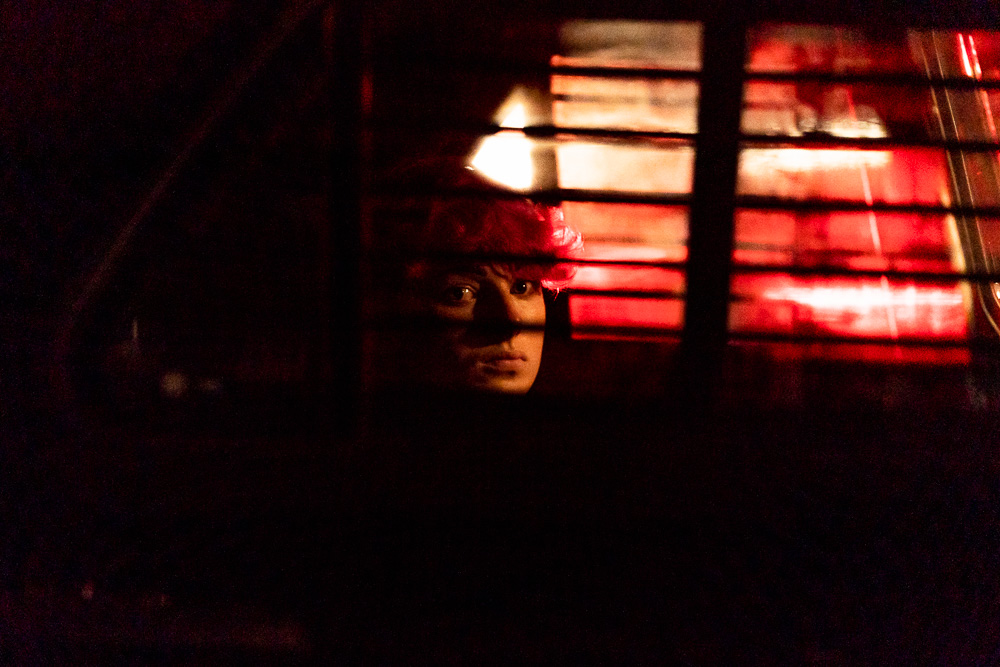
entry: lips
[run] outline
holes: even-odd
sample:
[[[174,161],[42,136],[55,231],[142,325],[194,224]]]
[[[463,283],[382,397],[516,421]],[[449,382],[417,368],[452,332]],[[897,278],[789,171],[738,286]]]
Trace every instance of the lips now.
[[[518,351],[510,351],[484,355],[478,359],[478,365],[485,371],[505,374],[509,373],[513,374],[522,371],[527,363],[528,359],[526,354]]]
[[[480,360],[484,362],[488,362],[514,360],[527,361],[527,355],[519,351],[515,350],[513,351],[508,351],[492,354],[483,355]]]

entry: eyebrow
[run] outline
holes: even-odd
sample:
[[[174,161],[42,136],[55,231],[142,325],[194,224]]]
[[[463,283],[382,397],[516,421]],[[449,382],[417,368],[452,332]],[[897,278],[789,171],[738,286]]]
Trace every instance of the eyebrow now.
[[[453,275],[468,276],[481,279],[485,279],[489,277],[486,268],[482,265],[465,265],[461,266],[450,267],[442,270],[437,274],[443,277]]]
[[[457,276],[480,280],[490,280],[490,271],[499,276],[508,280],[513,280],[518,279],[520,272],[514,270],[509,266],[502,264],[469,263],[467,264],[458,264],[443,268],[434,274],[438,279],[449,276]]]

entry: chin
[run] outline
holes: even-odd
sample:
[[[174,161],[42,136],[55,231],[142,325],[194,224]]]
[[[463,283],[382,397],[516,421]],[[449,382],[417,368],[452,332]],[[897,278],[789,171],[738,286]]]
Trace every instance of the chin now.
[[[516,395],[528,393],[535,380],[535,373],[528,376],[506,377],[483,377],[481,376],[470,379],[466,386],[470,389],[481,392],[490,393]]]
[[[532,385],[531,383],[526,384],[522,383],[521,384],[511,385],[505,385],[482,387],[481,390],[486,392],[499,394],[516,395],[522,395],[527,393],[530,389]]]

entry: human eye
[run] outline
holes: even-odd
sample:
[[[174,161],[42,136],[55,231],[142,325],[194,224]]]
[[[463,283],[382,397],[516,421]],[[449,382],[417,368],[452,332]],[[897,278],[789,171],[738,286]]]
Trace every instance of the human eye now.
[[[510,292],[513,295],[530,295],[536,293],[540,288],[538,281],[523,279],[517,279],[511,283]]]
[[[463,284],[448,284],[441,292],[439,296],[439,300],[446,305],[463,305],[472,303],[475,300],[476,294],[475,288],[471,285]]]

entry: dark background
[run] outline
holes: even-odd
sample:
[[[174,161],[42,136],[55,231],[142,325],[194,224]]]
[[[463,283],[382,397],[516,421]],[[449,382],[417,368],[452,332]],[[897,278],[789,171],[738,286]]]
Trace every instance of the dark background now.
[[[281,2],[14,3],[4,8],[0,77],[3,346],[0,380],[3,444],[0,465],[0,658],[13,663],[389,662],[578,661],[587,658],[639,664],[839,664],[853,662],[991,664],[997,661],[1000,600],[995,370],[988,359],[971,371],[820,365],[787,369],[762,357],[737,356],[707,403],[672,383],[670,350],[655,344],[616,347],[632,372],[652,357],[634,393],[595,392],[588,399],[562,395],[554,380],[543,397],[518,400],[373,394],[362,397],[353,434],[331,424],[324,333],[309,317],[323,307],[326,240],[325,172],[323,22],[317,15],[240,94],[236,110],[210,134],[77,320],[68,315],[117,236],[281,17]],[[442,29],[463,13],[443,5],[423,11],[401,2],[378,24],[390,35],[402,25],[433,42],[434,34],[503,36],[503,13],[467,16],[468,33]],[[165,359],[183,369],[236,378],[221,396],[163,403],[155,384]],[[131,360],[152,370],[121,372],[107,359],[138,316],[160,356]],[[476,118],[497,107],[506,85],[474,96]],[[568,366],[587,348],[564,341],[547,351]],[[964,7],[964,20],[994,20],[992,4]],[[941,19],[945,6],[907,6],[916,19]],[[870,8],[869,20],[900,15],[887,3]],[[607,16],[616,10],[590,3],[579,11]]]

